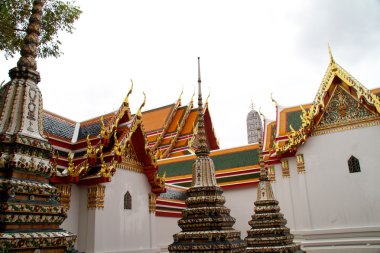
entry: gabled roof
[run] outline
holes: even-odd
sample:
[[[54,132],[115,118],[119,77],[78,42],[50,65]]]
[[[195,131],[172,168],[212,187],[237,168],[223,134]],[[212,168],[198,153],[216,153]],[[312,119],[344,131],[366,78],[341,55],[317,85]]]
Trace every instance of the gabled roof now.
[[[128,98],[130,91],[120,107],[116,112],[92,119],[81,123],[78,132],[77,139],[72,138],[72,143],[62,142],[53,135],[49,135],[49,141],[51,141],[56,149],[68,152],[65,158],[58,155],[55,160],[56,167],[60,173],[50,179],[54,183],[71,182],[76,182],[80,184],[95,184],[110,181],[117,168],[121,168],[127,166],[135,166],[135,168],[146,175],[154,193],[164,192],[164,179],[159,176],[157,172],[158,170],[155,158],[148,148],[142,118],[141,110],[145,103],[145,99],[136,114],[132,116],[130,112]],[[45,113],[47,118],[51,118],[50,114]]]
[[[299,146],[303,144],[309,136],[326,132],[326,123],[323,128],[320,125],[323,119],[327,117],[330,112],[331,115],[331,107],[330,102],[337,101],[341,106],[347,108],[339,111],[343,114],[348,113],[353,110],[361,110],[358,117],[351,118],[351,121],[344,115],[347,119],[339,123],[329,124],[328,128],[335,128],[334,131],[345,130],[349,124],[350,128],[357,127],[361,127],[372,124],[362,124],[369,120],[380,119],[380,100],[378,96],[380,89],[370,90],[365,87],[351,75],[339,65],[338,65],[331,56],[331,60],[314,100],[312,104],[279,109],[277,116],[277,133],[274,145],[274,151],[278,157],[294,154]],[[350,102],[353,106],[346,104]]]

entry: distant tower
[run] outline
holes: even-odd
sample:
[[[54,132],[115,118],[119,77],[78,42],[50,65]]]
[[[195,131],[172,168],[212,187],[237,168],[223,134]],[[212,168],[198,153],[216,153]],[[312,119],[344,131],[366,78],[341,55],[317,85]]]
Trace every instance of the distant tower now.
[[[247,130],[248,142],[249,144],[254,143],[258,143],[260,135],[262,130],[261,119],[259,113],[255,110],[253,102],[251,102],[251,111],[248,113],[247,118]]]

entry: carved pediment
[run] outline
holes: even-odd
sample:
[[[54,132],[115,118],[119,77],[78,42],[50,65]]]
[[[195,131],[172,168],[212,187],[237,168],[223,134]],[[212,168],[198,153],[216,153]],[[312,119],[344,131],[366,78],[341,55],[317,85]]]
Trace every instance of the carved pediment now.
[[[356,127],[360,127],[367,126],[373,124],[373,121],[380,119],[380,118],[376,112],[369,109],[356,98],[355,98],[349,93],[339,85],[337,85],[330,99],[323,112],[322,116],[319,121],[314,128],[313,135],[323,134],[332,131],[339,131],[348,129]]]

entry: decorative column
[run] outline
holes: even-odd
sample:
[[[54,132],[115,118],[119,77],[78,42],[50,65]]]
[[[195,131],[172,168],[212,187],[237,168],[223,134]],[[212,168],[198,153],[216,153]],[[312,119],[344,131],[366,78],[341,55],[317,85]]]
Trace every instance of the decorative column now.
[[[105,189],[105,185],[95,184],[97,185],[92,185],[88,187],[88,209],[97,209],[104,208]]]
[[[156,199],[157,197],[155,193],[149,193],[149,213],[155,213],[156,209]]]
[[[305,166],[303,154],[297,154],[296,157],[297,170],[298,174],[306,173],[305,172]]]
[[[60,194],[61,202],[62,205],[67,208],[67,211],[70,207],[71,189],[71,184],[59,184],[54,186],[59,190]]]
[[[285,159],[281,161],[282,175],[282,177],[290,177],[289,164],[288,159]]]

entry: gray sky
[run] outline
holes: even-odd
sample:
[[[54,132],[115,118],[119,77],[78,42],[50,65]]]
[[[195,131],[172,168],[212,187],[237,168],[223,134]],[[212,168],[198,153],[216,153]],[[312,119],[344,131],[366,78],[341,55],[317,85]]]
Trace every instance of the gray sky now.
[[[134,80],[135,88],[130,100],[132,112],[136,112],[143,100],[143,90],[147,95],[146,110],[175,102],[183,88],[183,105],[189,102],[197,83],[197,56],[201,57],[202,83],[204,98],[210,92],[209,106],[217,135],[223,148],[247,144],[246,119],[252,99],[267,117],[275,119],[275,108],[270,99],[270,92],[283,107],[312,102],[329,62],[327,43],[331,46],[335,60],[368,88],[380,87],[378,71],[380,64],[380,0],[292,0],[288,1],[220,0],[165,1],[97,0],[79,0],[83,12],[73,35],[61,34],[63,56],[57,59],[38,60],[38,67],[42,80],[39,86],[43,95],[45,109],[77,121],[87,119],[118,109],[130,87],[130,79]],[[16,65],[17,59],[6,60],[0,57],[0,80],[9,80],[8,70]]]

